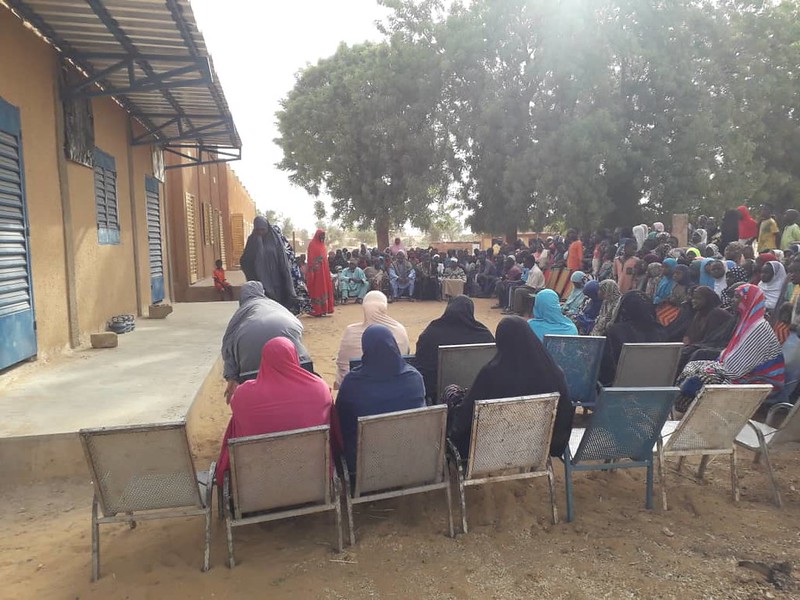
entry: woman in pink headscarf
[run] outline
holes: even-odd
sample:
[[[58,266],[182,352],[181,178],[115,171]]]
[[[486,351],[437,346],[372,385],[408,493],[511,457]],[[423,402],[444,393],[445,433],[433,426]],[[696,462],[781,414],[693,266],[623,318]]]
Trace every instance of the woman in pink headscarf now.
[[[292,342],[285,337],[277,337],[268,341],[263,347],[260,368],[256,379],[245,382],[238,386],[230,402],[232,415],[222,441],[222,446],[216,469],[217,483],[222,486],[225,473],[230,467],[227,441],[230,439],[331,424],[332,399],[329,387],[322,379],[300,367],[297,352]],[[337,426],[332,426],[331,438],[334,442],[341,439]],[[335,447],[341,447],[341,443],[335,443]]]

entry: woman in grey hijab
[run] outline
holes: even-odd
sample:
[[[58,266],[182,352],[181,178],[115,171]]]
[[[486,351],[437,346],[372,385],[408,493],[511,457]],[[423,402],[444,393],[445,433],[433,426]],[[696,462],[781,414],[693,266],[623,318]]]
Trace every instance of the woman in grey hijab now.
[[[311,371],[313,367],[308,352],[302,344],[303,326],[299,319],[278,303],[266,297],[261,283],[257,281],[248,281],[241,287],[239,307],[230,320],[222,341],[223,376],[229,382],[224,396],[229,400],[237,384],[255,377],[259,368],[263,346],[268,341],[276,337],[286,337],[295,345],[301,366]]]
[[[274,300],[290,310],[294,308],[298,300],[296,295],[289,265],[281,238],[265,218],[258,215],[254,220],[254,230],[248,238],[245,248],[240,260],[241,267],[247,280],[261,282],[266,296]]]

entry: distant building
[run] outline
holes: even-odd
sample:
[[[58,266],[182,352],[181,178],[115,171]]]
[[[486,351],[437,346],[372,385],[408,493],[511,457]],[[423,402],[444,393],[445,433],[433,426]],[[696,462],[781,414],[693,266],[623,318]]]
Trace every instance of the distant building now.
[[[165,171],[203,182],[201,169],[221,173],[210,189],[211,209],[207,216],[213,244],[197,248],[198,272],[206,272],[210,258],[225,251],[229,262],[232,255],[231,206],[240,214],[244,231],[252,223],[250,201],[212,187],[243,189],[227,167],[216,163],[240,158],[241,142],[187,0],[156,3],[146,0],[109,1],[105,0],[12,0],[0,4],[0,311],[0,370],[35,356],[44,356],[85,343],[92,332],[103,330],[108,319],[117,314],[145,314],[149,304],[175,300],[180,281],[170,267],[183,265],[166,240],[175,229],[168,216],[185,203],[185,194],[174,195],[165,184]]]

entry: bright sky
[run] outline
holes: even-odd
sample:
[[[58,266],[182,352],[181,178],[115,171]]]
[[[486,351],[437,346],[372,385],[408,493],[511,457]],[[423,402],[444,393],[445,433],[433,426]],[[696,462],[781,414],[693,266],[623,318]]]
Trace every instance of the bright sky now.
[[[387,13],[375,0],[299,0],[275,2],[264,0],[191,0],[196,19],[203,34],[243,143],[243,160],[230,163],[262,211],[272,209],[291,217],[295,227],[314,230],[313,198],[303,190],[289,183],[287,174],[274,166],[282,157],[282,151],[271,141],[278,136],[274,116],[282,99],[294,85],[294,76],[302,68],[334,53],[341,41],[352,44],[381,38],[374,24]]]

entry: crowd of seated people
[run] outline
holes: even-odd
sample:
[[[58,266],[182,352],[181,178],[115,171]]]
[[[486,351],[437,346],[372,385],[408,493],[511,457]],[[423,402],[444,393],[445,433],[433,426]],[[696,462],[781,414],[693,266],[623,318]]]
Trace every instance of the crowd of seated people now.
[[[725,213],[718,228],[714,219],[701,216],[689,230],[688,244],[682,245],[659,222],[581,236],[573,229],[565,235],[468,252],[405,248],[399,239],[383,252],[366,248],[329,254],[332,270],[340,266],[348,297],[362,302],[363,319],[346,327],[338,351],[335,386],[340,391],[333,405],[329,388],[316,374],[299,337],[303,330],[254,289],[243,290],[242,306],[232,320],[223,350],[226,360],[226,376],[242,384],[228,388],[233,415],[225,438],[329,422],[349,470],[354,471],[358,417],[443,403],[448,405],[448,435],[462,454],[467,454],[475,400],[557,392],[560,396],[551,451],[559,456],[568,440],[574,411],[567,398],[565,377],[544,348],[546,335],[581,335],[606,336],[598,383],[611,386],[624,344],[635,343],[682,342],[684,346],[675,382],[682,392],[676,410],[685,411],[705,384],[767,383],[779,392],[785,383],[784,347],[797,344],[800,321],[800,229],[796,210],[785,213],[782,231],[767,208],[758,223],[743,206]],[[438,351],[441,346],[494,342],[497,355],[479,371],[470,389],[450,388],[438,398]],[[449,300],[441,317],[432,321],[418,338],[413,367],[402,356],[414,352],[402,321],[402,308],[389,317],[389,303],[400,299]],[[494,307],[509,315],[500,322],[495,333],[477,320],[471,297],[495,299]],[[554,273],[565,274],[563,289],[549,289]],[[264,340],[246,339],[243,330],[252,326]],[[298,419],[270,416],[297,409]],[[243,372],[258,372],[255,380],[244,383]],[[305,402],[285,404],[289,393]],[[350,370],[351,359],[361,359],[361,365]],[[261,365],[254,365],[253,353],[261,354]],[[259,397],[265,405],[256,410]]]

